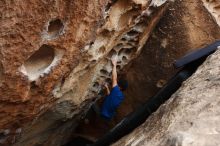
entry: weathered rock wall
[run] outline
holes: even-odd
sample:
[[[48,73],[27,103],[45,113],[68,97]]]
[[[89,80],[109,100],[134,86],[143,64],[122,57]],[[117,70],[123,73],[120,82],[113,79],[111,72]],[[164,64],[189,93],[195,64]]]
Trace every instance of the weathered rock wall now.
[[[187,146],[203,146],[212,145],[216,146],[220,144],[220,138],[219,140],[220,132],[220,124],[219,126],[220,118],[220,49],[209,57],[188,80],[184,82],[181,88],[164,104],[151,116],[147,119],[145,123],[140,126],[127,136],[123,138],[113,145],[116,146],[128,146],[126,145],[139,146],[143,145],[148,146],[170,146],[174,145]]]
[[[49,1],[41,0],[26,1],[4,0],[0,2],[0,12],[1,16],[0,23],[0,81],[0,143],[7,145],[14,143],[24,146],[45,145],[59,145],[66,140],[78,121],[76,116],[84,112],[99,90],[101,82],[109,80],[111,69],[111,65],[109,60],[112,56],[117,55],[119,59],[118,71],[125,65],[139,54],[150,33],[166,9],[167,5],[166,1],[154,0],[120,0],[116,1],[104,0],[85,0],[75,1],[53,0]]]
[[[125,116],[143,104],[146,100],[155,95],[158,90],[162,87],[177,70],[173,68],[172,63],[177,59],[194,49],[200,48],[213,42],[220,39],[220,29],[214,18],[211,13],[209,13],[204,5],[203,1],[199,0],[195,0],[191,1],[187,0],[178,1],[170,3],[168,9],[159,22],[156,27],[153,31],[152,34],[143,48],[140,55],[129,64],[125,67],[123,72],[127,77],[129,83],[129,87],[127,91],[125,91],[126,97],[122,104],[119,108],[116,115],[111,122],[110,127],[112,127],[122,120]],[[94,139],[98,138],[103,135],[106,131],[105,124],[98,119],[94,118],[89,124],[84,124],[82,121],[81,126],[80,124],[76,133],[89,138]],[[206,2],[207,4],[212,2]]]

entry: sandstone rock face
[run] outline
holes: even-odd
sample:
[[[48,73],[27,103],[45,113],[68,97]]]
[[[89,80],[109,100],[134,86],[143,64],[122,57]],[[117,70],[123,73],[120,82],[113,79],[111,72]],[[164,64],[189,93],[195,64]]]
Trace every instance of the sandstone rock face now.
[[[162,87],[177,70],[173,68],[173,62],[177,59],[194,49],[200,48],[213,42],[220,39],[220,28],[211,13],[209,13],[204,5],[203,1],[199,0],[184,0],[178,1],[170,3],[168,8],[166,12],[161,19],[153,31],[152,34],[143,48],[139,56],[135,59],[123,69],[127,77],[129,84],[129,88],[125,92],[125,99],[118,109],[116,116],[112,119],[111,123],[111,127],[112,127],[122,120],[125,116],[143,104],[148,99],[156,94],[158,90]],[[100,120],[94,120],[94,123],[80,125],[77,134],[79,134],[91,138],[98,138],[104,134],[103,125],[97,122]]]
[[[180,89],[163,105],[151,116],[147,119],[145,123],[140,126],[127,136],[123,138],[113,145],[116,146],[126,146],[130,145],[135,146],[171,146],[175,145],[182,146],[216,146],[220,144],[220,138],[219,140],[220,132],[220,65],[220,48],[218,51],[209,57],[187,81],[185,81]]]
[[[163,14],[167,6],[166,0],[153,0],[149,1],[143,0],[120,0],[116,1],[104,0],[83,0],[77,1],[55,0],[48,1],[42,0],[24,1],[4,0],[0,2],[0,14],[1,14],[0,27],[0,96],[0,144],[5,145],[11,145],[13,142],[20,146],[48,145],[52,146],[62,144],[69,136],[76,125],[78,117],[85,111],[100,89],[101,82],[105,81],[109,81],[111,69],[110,58],[115,55],[119,57],[118,68],[119,71],[134,58],[140,53],[141,49],[148,38],[155,25]]]

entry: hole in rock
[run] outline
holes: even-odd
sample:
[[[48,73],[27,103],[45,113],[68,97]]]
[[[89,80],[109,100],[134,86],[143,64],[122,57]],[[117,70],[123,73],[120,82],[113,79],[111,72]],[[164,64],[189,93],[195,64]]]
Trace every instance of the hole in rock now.
[[[135,37],[139,35],[139,32],[135,31],[136,30],[132,30],[128,32],[127,35],[132,36],[130,37]]]
[[[111,5],[111,3],[108,3],[105,7],[105,12],[106,12],[110,9]]]
[[[102,75],[99,77],[103,79],[106,77]]]
[[[129,35],[127,34],[123,36],[121,40],[122,41],[126,41],[124,42],[128,41],[126,42],[134,41],[132,42],[138,41],[138,39],[137,35]]]
[[[122,61],[126,62],[127,61],[127,57],[125,56],[123,56],[122,59]]]
[[[134,51],[136,50],[133,48],[123,48],[119,51],[118,55],[121,56],[123,56],[125,53],[125,55],[129,55]]]
[[[66,79],[65,78],[64,76],[61,80],[61,86],[64,84]]]
[[[136,45],[132,42],[128,42],[127,45],[131,46],[129,47],[134,47]]]
[[[218,5],[213,8],[215,9],[220,9],[220,5]]]
[[[130,55],[132,53],[132,49],[134,50],[136,49],[132,48],[130,49],[127,49],[125,50],[125,54]]]
[[[121,61],[117,61],[117,64],[121,64],[122,62]]]
[[[112,79],[110,78],[106,78],[105,81],[106,82],[109,84],[111,84],[112,83]]]
[[[102,47],[100,47],[98,52],[102,54],[105,53],[106,49],[103,45]]]
[[[133,46],[132,51],[137,52],[138,50],[138,48],[137,47],[134,47]]]
[[[116,50],[118,50],[122,48],[124,46],[122,45],[124,44],[120,43],[118,44],[113,48]]]
[[[7,136],[3,133],[5,132],[0,132],[0,140],[6,137]]]
[[[30,86],[31,89],[39,87],[36,85],[36,81],[32,81],[30,85],[31,87]]]
[[[127,41],[127,39],[123,37],[122,39],[121,37],[121,41]]]
[[[122,66],[118,65],[116,66],[117,70],[120,70],[122,68],[120,67]]]
[[[106,70],[102,69],[101,68],[100,73],[103,75],[108,75],[108,72]]]
[[[117,55],[117,52],[113,49],[109,52],[108,57],[108,58],[112,58],[113,56]]]
[[[97,82],[96,81],[93,85],[94,88],[98,88],[99,87],[99,83]]]
[[[123,48],[119,51],[118,55],[120,56],[123,55],[124,51],[124,48]]]
[[[91,63],[91,64],[95,64],[97,61],[96,60],[92,60]]]
[[[61,52],[57,52],[55,55],[55,51],[53,47],[44,44],[33,54],[29,57],[21,67],[20,70],[23,73],[28,76],[29,80],[32,81],[36,80],[39,76],[45,73],[48,73],[53,65],[54,67],[56,62],[60,57],[61,59],[62,54]]]
[[[106,77],[101,75],[100,78],[105,79]]]
[[[64,27],[64,26],[61,20],[60,19],[56,19],[49,22],[48,30],[48,34],[52,37],[55,37],[59,35],[63,31]]]
[[[100,33],[101,36],[105,37],[109,37],[111,34],[111,32],[109,30],[105,29],[103,29]]]

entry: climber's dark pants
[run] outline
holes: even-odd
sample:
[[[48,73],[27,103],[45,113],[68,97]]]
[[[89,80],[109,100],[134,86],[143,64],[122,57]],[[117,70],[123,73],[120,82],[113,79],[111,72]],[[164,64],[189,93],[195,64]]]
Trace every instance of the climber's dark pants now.
[[[90,108],[86,114],[85,118],[87,119],[91,119],[94,115],[96,115],[100,116],[100,110],[99,106],[95,103],[93,103]]]
[[[95,103],[93,103],[91,107],[94,112],[98,115],[100,116],[101,115],[101,111],[99,106]]]
[[[101,110],[99,105],[95,102],[91,105],[91,106],[85,117],[86,120],[87,118],[90,122],[91,123],[96,124],[94,125],[99,127],[98,128],[102,129],[102,131],[106,132],[110,130],[112,127],[112,125],[109,119],[107,119],[102,116],[101,115]]]
[[[111,121],[110,120],[106,118],[101,115],[101,110],[99,106],[95,101],[91,106],[91,107],[87,113],[85,117],[87,119],[91,119],[92,117],[93,115],[94,117],[94,114],[99,117],[97,118],[101,118],[103,121],[107,122]]]

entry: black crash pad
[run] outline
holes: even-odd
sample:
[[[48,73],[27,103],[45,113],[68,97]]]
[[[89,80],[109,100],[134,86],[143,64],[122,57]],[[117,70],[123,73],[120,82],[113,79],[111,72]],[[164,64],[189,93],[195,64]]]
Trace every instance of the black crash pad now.
[[[196,50],[191,52],[187,54],[181,58],[175,61],[173,65],[174,65],[175,68],[179,68],[184,66],[201,58],[206,57],[215,51],[216,51],[218,46],[220,46],[220,40],[218,41],[217,41],[205,47],[200,49],[196,49]]]

